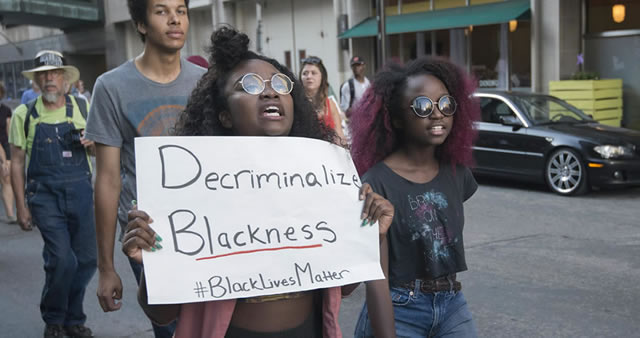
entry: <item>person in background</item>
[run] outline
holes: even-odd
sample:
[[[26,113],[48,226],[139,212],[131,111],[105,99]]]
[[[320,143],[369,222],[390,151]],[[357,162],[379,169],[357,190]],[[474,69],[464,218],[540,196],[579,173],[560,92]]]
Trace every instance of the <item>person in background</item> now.
[[[14,198],[11,183],[10,168],[11,164],[10,149],[8,141],[9,130],[12,112],[10,108],[1,102],[5,95],[6,90],[4,84],[0,81],[0,142],[2,146],[0,149],[0,184],[2,184],[2,196],[6,219],[5,221],[10,224],[18,223],[14,210]]]
[[[478,186],[468,167],[472,163],[473,123],[479,116],[479,105],[471,96],[474,90],[472,79],[461,69],[447,60],[422,57],[404,66],[391,65],[377,74],[372,86],[365,94],[352,115],[352,154],[358,173],[365,173],[361,179],[395,206],[395,216],[386,239],[387,247],[381,247],[381,255],[386,279],[366,283],[366,301],[357,324],[355,337],[391,337],[394,333],[402,337],[477,337],[476,328],[456,274],[467,270],[463,240],[464,216],[463,204],[476,192]]]
[[[87,90],[86,89],[84,85],[84,81],[81,79],[76,82],[75,87],[77,92],[77,96],[79,96],[87,100],[87,102],[90,102],[91,96],[91,92]]]
[[[299,77],[304,87],[305,92],[315,109],[318,118],[329,128],[334,130],[338,139],[336,143],[346,145],[346,139],[343,131],[341,111],[334,97],[328,97],[328,77],[326,69],[319,57],[311,56],[302,60],[302,67],[300,71]]]
[[[31,80],[29,81],[31,88],[23,92],[21,99],[21,104],[26,104],[32,100],[36,99],[40,94],[40,88],[38,88],[36,84]]]
[[[93,90],[91,110],[86,131],[87,138],[97,142],[97,164],[95,190],[99,277],[97,295],[101,308],[106,312],[120,310],[123,286],[114,264],[114,243],[119,223],[121,237],[127,222],[127,213],[136,197],[136,179],[134,141],[135,137],[168,135],[173,128],[179,113],[184,110],[190,93],[206,70],[181,58],[181,51],[187,38],[189,27],[189,0],[127,0],[130,15],[144,46],[143,53],[97,78]],[[172,337],[176,325],[159,326],[152,323],[155,337]],[[138,282],[144,267],[134,260],[128,260]]]
[[[91,168],[89,164],[89,154],[93,152],[94,144],[83,137],[88,107],[86,101],[77,100],[66,93],[70,83],[76,82],[80,74],[76,67],[68,65],[60,52],[48,50],[37,53],[34,62],[37,67],[21,72],[24,76],[34,81],[43,93],[37,99],[18,106],[15,110],[11,122],[9,141],[11,145],[11,179],[16,201],[19,225],[25,231],[30,231],[33,223],[38,228],[44,242],[43,254],[45,275],[45,281],[40,303],[41,315],[45,325],[44,338],[67,337],[92,337],[92,331],[84,325],[86,318],[83,308],[84,295],[88,284],[96,270],[96,251],[93,191],[91,184]]]
[[[340,106],[343,112],[345,112],[347,119],[351,119],[351,113],[354,106],[361,98],[366,90],[370,85],[369,79],[364,75],[366,66],[364,60],[358,56],[351,57],[350,63],[353,75],[353,76],[342,85],[340,90],[341,94]]]

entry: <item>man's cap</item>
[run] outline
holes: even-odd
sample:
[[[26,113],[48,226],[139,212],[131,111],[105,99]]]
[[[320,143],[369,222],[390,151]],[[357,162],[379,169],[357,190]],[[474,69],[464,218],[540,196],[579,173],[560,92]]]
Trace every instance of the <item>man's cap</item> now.
[[[364,59],[358,56],[354,56],[351,58],[350,65],[364,64],[365,63]]]
[[[76,67],[67,65],[65,60],[61,53],[53,50],[45,50],[38,52],[34,60],[35,67],[31,69],[22,71],[23,76],[32,81],[36,72],[62,69],[66,72],[65,77],[69,83],[74,83],[80,78],[80,72]]]

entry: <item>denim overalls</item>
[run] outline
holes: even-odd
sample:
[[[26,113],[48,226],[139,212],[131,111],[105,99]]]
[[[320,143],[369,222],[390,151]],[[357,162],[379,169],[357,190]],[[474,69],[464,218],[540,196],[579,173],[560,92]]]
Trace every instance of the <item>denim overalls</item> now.
[[[44,323],[68,326],[85,323],[86,318],[83,309],[83,300],[86,287],[96,270],[96,241],[93,196],[93,190],[91,184],[91,174],[85,149],[76,138],[75,142],[71,133],[75,128],[72,122],[73,106],[70,97],[66,95],[66,122],[51,124],[37,122],[27,173],[26,197],[33,221],[40,231],[44,241],[43,257],[46,276],[45,285],[42,292],[40,308]],[[31,118],[38,119],[37,109],[30,109]]]

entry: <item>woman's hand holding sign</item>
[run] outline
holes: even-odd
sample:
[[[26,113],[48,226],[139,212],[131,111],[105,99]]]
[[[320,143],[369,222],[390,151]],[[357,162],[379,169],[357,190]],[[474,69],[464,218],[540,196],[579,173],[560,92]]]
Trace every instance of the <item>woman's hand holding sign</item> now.
[[[373,191],[371,187],[368,183],[364,183],[360,189],[359,195],[359,199],[365,201],[361,216],[362,222],[361,226],[372,225],[378,222],[379,230],[380,250],[381,254],[380,259],[384,274],[388,276],[388,262],[386,234],[390,227],[394,216],[394,206],[386,199]],[[350,295],[357,287],[360,283],[349,284],[342,287],[342,293],[343,297]],[[385,280],[381,280],[383,283],[380,289],[388,293],[388,285]]]
[[[385,236],[392,222],[394,214],[394,207],[390,202],[380,195],[374,192],[369,184],[367,182],[361,186],[359,199],[365,201],[361,217],[363,221],[362,226],[369,224],[373,225],[377,221],[379,225],[379,233],[381,237]]]
[[[160,236],[156,234],[154,230],[149,226],[153,221],[149,215],[145,212],[137,209],[137,207],[134,200],[133,206],[134,205],[133,209],[128,212],[128,221],[123,240],[123,252],[130,258],[138,263],[142,263],[142,250],[151,251],[161,250],[162,246],[159,242],[163,241]]]

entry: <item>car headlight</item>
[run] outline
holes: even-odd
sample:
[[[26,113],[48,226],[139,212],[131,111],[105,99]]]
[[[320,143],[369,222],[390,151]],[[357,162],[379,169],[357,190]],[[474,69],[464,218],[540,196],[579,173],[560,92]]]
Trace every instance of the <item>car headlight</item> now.
[[[623,146],[601,145],[594,147],[594,151],[601,155],[605,159],[623,157],[627,156],[631,156],[633,153],[631,149],[627,147]]]

